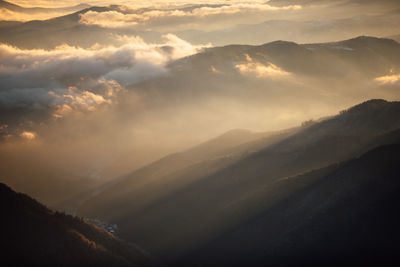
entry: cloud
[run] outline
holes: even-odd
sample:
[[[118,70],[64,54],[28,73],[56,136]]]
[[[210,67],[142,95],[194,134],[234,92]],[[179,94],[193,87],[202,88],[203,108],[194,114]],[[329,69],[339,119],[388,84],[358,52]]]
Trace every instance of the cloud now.
[[[235,66],[236,68],[241,74],[246,75],[253,75],[259,78],[281,78],[286,77],[290,75],[290,73],[283,70],[277,66],[269,62],[267,62],[263,64],[259,62],[254,61],[249,55],[245,55],[248,62],[244,63],[236,64]]]
[[[98,12],[94,11],[89,11],[80,15],[80,23],[90,25],[97,25],[102,27],[113,28],[136,25],[139,22],[135,22],[137,21],[140,15],[130,14],[126,15],[117,11]]]
[[[57,118],[61,118],[66,115],[74,111],[95,111],[97,107],[103,104],[112,104],[112,97],[121,90],[119,84],[114,81],[110,81],[100,80],[99,83],[105,84],[108,89],[107,91],[103,92],[103,94],[97,94],[90,91],[83,91],[76,87],[71,86],[66,90],[61,90],[61,92],[53,91],[48,92],[49,95],[53,97],[52,101],[54,109],[53,117]]]
[[[20,137],[30,141],[35,139],[37,136],[38,135],[34,132],[25,131],[21,133],[20,136]]]
[[[43,117],[35,118],[38,122],[51,118],[62,118],[69,114],[76,112],[92,112],[101,106],[113,104],[118,97],[119,93],[125,90],[124,85],[133,84],[158,75],[164,74],[166,70],[165,66],[169,61],[198,52],[204,46],[194,46],[172,34],[164,35],[165,42],[157,44],[146,43],[139,37],[118,36],[122,45],[118,46],[96,46],[86,49],[64,45],[52,50],[43,50],[39,49],[27,50],[21,49],[0,43],[0,108],[3,112],[0,120],[4,119],[5,110],[12,114],[14,109],[23,110],[22,116],[30,114],[34,111]],[[0,124],[6,123],[1,120]]]
[[[227,4],[212,6],[204,6],[187,10],[183,9],[155,9],[143,12],[138,12],[135,10],[129,12],[109,11],[105,12],[89,11],[80,15],[81,17],[80,21],[82,24],[93,25],[109,28],[130,27],[140,24],[147,23],[152,20],[166,18],[199,18],[217,15],[229,15],[246,12],[261,12],[287,10],[296,10],[301,9],[301,6],[297,5],[278,7],[271,6],[267,4],[255,3],[234,3],[232,4]]]
[[[397,83],[400,79],[400,74],[389,74],[391,75],[387,75],[375,78],[375,82],[376,81],[381,84],[393,84]]]

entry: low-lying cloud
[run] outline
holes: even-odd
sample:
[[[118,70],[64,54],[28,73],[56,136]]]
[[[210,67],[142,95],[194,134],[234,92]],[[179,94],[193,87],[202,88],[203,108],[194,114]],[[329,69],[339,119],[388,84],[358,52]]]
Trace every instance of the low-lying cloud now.
[[[400,74],[390,74],[388,75],[387,75],[375,78],[375,82],[376,81],[381,84],[394,84],[400,81]]]
[[[297,10],[301,9],[301,6],[297,5],[278,7],[271,6],[267,4],[255,3],[234,3],[232,4],[227,4],[212,6],[205,6],[194,8],[190,10],[180,9],[157,9],[141,12],[136,12],[136,10],[122,10],[125,12],[113,11],[100,12],[94,11],[89,11],[81,15],[81,24],[94,25],[110,28],[125,27],[129,27],[141,24],[148,23],[152,20],[166,19],[171,18],[200,18],[218,15],[231,15],[239,13],[247,13],[262,12],[286,10]]]
[[[269,62],[265,62],[264,64],[253,60],[249,55],[246,55],[247,62],[245,63],[236,64],[235,66],[241,74],[246,75],[253,75],[257,77],[258,78],[270,78],[275,79],[287,77],[291,74],[290,73],[285,71],[277,66]]]
[[[59,47],[53,50],[25,50],[2,44],[0,46],[0,108],[11,111],[15,109],[24,110],[27,114],[34,110],[41,110],[41,114],[48,112],[49,117],[57,119],[74,112],[90,112],[101,106],[112,104],[127,84],[132,84],[162,74],[166,72],[165,66],[169,61],[198,52],[203,46],[194,46],[175,36],[170,34],[165,36],[165,42],[160,44],[148,44],[138,37],[119,37],[120,41],[125,44],[118,47],[110,46],[103,47],[95,46],[89,49],[67,46]]]

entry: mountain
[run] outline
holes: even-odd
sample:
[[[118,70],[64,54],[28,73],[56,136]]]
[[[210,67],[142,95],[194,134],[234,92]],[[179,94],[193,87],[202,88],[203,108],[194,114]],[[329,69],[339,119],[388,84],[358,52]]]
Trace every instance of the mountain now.
[[[355,69],[359,73],[371,75],[378,75],[387,72],[387,67],[399,67],[397,61],[399,57],[400,44],[393,40],[389,39],[364,36],[360,36],[352,39],[337,42],[333,42],[312,44],[298,44],[293,42],[283,41],[277,41],[264,44],[259,46],[239,45],[233,45],[221,47],[211,48],[203,52],[178,61],[171,64],[172,70],[183,72],[191,71],[194,67],[197,71],[206,72],[210,72],[210,65],[214,66],[218,70],[225,72],[228,66],[235,68],[235,62],[246,62],[246,55],[256,62],[270,62],[284,70],[293,73],[314,76],[320,75],[329,76],[341,76],[346,77],[345,72],[352,73]]]
[[[398,7],[398,1],[396,0],[271,0],[267,3],[274,6],[300,5],[317,5],[330,3],[341,4],[360,4],[358,5],[365,4],[381,4],[383,3],[387,5],[397,5]]]
[[[254,132],[243,129],[233,129],[214,139],[207,141],[184,152],[177,153],[167,158],[173,159],[175,163],[168,167],[171,168],[175,168],[177,163],[180,167],[188,165],[201,161],[205,159],[215,158],[225,153],[227,149],[265,137],[271,134],[277,134],[273,132]],[[131,151],[122,155],[117,158],[103,169],[102,174],[110,177],[114,176],[117,177],[132,173],[133,169],[139,169],[131,167],[133,166],[132,162],[137,161],[137,151]],[[145,155],[141,155],[142,159],[152,163],[155,160],[148,160]],[[141,167],[148,164],[141,164]]]
[[[0,8],[4,8],[14,11],[20,11],[24,9],[23,7],[10,3],[6,1],[1,0],[0,3]]]
[[[324,266],[397,265],[399,261],[397,254],[397,244],[400,239],[400,231],[398,227],[400,217],[396,212],[400,206],[400,199],[397,192],[400,188],[400,161],[398,157],[400,150],[399,138],[397,144],[378,147],[357,158],[304,174],[280,180],[265,192],[262,201],[270,204],[255,217],[228,233],[211,242],[184,260],[183,266],[291,266],[295,265]]]
[[[301,44],[285,41],[277,41],[258,46],[244,45],[233,45],[209,48],[197,54],[171,62],[168,66],[168,75],[162,75],[127,87],[149,101],[159,99],[155,107],[173,104],[177,106],[189,103],[208,103],[208,98],[228,100],[234,103],[244,103],[256,108],[268,108],[272,109],[281,107],[278,103],[285,103],[286,113],[295,114],[308,111],[306,107],[312,107],[321,106],[332,111],[323,115],[328,115],[341,109],[372,98],[383,98],[396,101],[396,91],[392,88],[382,87],[375,79],[389,74],[392,69],[396,74],[400,67],[400,44],[390,39],[363,36],[338,42],[310,44]],[[233,104],[234,109],[239,108]]]
[[[31,14],[37,13],[52,12],[60,12],[65,13],[70,12],[74,12],[85,9],[90,7],[89,5],[85,4],[79,4],[74,6],[57,8],[51,8],[31,7],[23,7],[6,1],[0,0],[0,8],[3,8],[11,11],[24,13]]]
[[[140,36],[148,43],[161,42],[164,34],[174,34],[192,43],[201,44],[211,43],[215,46],[222,46],[230,44],[243,44],[244,40],[248,44],[257,45],[277,40],[287,40],[300,43],[311,42],[323,42],[347,39],[361,34],[382,37],[397,34],[396,28],[386,26],[400,23],[400,15],[397,11],[400,7],[395,0],[391,1],[366,1],[338,1],[311,0],[307,1],[270,1],[268,5],[286,6],[291,5],[302,5],[304,10],[293,15],[277,16],[268,16],[268,20],[264,21],[265,16],[255,18],[251,20],[232,20],[227,24],[223,17],[204,17],[202,22],[185,24],[185,18],[173,17],[164,20],[160,25],[153,17],[148,22],[148,26],[144,23],[139,23],[134,27],[109,28],[80,23],[81,15],[91,11],[98,12],[117,12],[126,15],[139,15],[146,12],[163,12],[173,8],[154,8],[132,9],[126,6],[112,5],[105,7],[92,7],[83,4],[75,7],[54,9],[34,8],[25,8],[2,1],[3,5],[7,10],[24,14],[33,14],[42,12],[57,12],[54,16],[67,15],[48,20],[21,23],[20,25],[10,25],[0,30],[0,41],[21,48],[34,48],[51,49],[64,43],[73,46],[90,47],[97,43],[104,45],[114,45],[120,42],[115,35]],[[195,10],[224,8],[224,4],[204,5],[191,4],[173,7],[178,12],[197,12]],[[210,23],[226,26],[209,27]],[[327,8],[337,10],[335,13],[327,12]],[[176,27],[177,21],[182,19],[183,23]],[[318,15],[309,16],[308,11]]]
[[[397,41],[398,43],[400,40],[400,34],[396,35],[395,35],[388,37],[390,38]]]
[[[400,103],[381,100],[371,100],[350,108],[333,117],[311,125],[275,142],[267,143],[256,151],[244,154],[236,160],[220,165],[198,165],[199,175],[191,178],[197,167],[159,178],[160,186],[153,191],[137,186],[147,181],[147,176],[133,176],[103,192],[85,204],[82,213],[91,216],[105,217],[107,221],[119,224],[121,236],[129,240],[134,240],[141,246],[172,262],[235,228],[258,215],[270,202],[263,204],[263,197],[269,198],[265,191],[271,192],[277,182],[281,179],[324,167],[359,156],[371,149],[380,145],[391,144],[400,140],[400,116]],[[176,188],[173,183],[164,185],[162,181],[184,181]]]
[[[222,135],[182,152],[169,155],[146,166],[124,176],[104,187],[97,188],[89,194],[84,194],[77,204],[73,203],[77,201],[75,197],[71,202],[64,204],[64,206],[75,206],[79,207],[79,213],[91,218],[101,218],[105,220],[113,220],[117,217],[126,215],[134,210],[137,212],[143,210],[154,202],[179,189],[201,177],[230,164],[237,161],[245,155],[259,150],[269,144],[277,142],[299,131],[299,127],[283,131],[273,132],[258,133],[240,129],[232,130]],[[120,201],[129,201],[133,204],[128,207],[121,206]]]
[[[119,10],[117,6],[110,6],[108,7],[91,7],[80,9],[70,14],[45,20],[35,20],[0,28],[0,42],[26,49],[42,48],[43,49],[53,49],[57,46],[64,44],[67,44],[72,46],[89,47],[97,43],[98,43],[100,39],[102,44],[111,44],[117,40],[110,35],[119,33],[114,29],[106,29],[96,26],[89,26],[79,23],[81,14],[91,11],[102,12]]]
[[[8,266],[154,266],[149,255],[138,248],[119,239],[112,234],[98,227],[79,218],[50,210],[25,194],[17,193],[4,184],[0,184],[0,208],[2,215],[0,224],[2,237],[0,241],[2,252],[2,263]]]
[[[334,40],[341,40],[351,38],[362,33],[369,36],[391,36],[398,32],[394,29],[390,29],[385,25],[399,23],[400,19],[399,14],[391,10],[378,15],[351,15],[345,18],[327,19],[322,18],[298,20],[282,19],[278,18],[269,20],[261,23],[249,24],[239,24],[223,29],[211,31],[193,30],[191,29],[173,32],[178,36],[193,43],[203,43],[210,42],[215,46],[223,46],[227,44],[250,44],[257,45],[278,40],[285,40],[299,43],[320,42],[326,42]],[[148,36],[144,35],[145,39]]]

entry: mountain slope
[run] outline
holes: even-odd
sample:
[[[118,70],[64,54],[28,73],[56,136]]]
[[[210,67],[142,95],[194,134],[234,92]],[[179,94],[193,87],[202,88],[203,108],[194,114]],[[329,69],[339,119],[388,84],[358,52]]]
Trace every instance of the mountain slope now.
[[[395,24],[400,22],[400,15],[391,9],[380,14],[368,15],[353,14],[348,17],[333,18],[305,19],[300,21],[280,18],[268,20],[264,22],[255,24],[243,24],[237,25],[224,29],[211,31],[189,30],[176,31],[176,35],[192,43],[205,43],[205,41],[211,42],[215,46],[223,46],[229,44],[250,44],[257,45],[278,40],[285,40],[299,43],[320,42],[328,42],[334,40],[340,40],[352,38],[362,33],[369,36],[375,36],[380,37],[391,36],[397,33],[395,28],[385,27],[389,24]]]
[[[1,235],[0,246],[2,250],[2,263],[7,263],[7,266],[34,266],[38,265],[61,266],[152,266],[150,256],[134,246],[120,240],[106,231],[92,224],[87,223],[81,219],[49,210],[38,202],[26,195],[15,192],[5,185],[0,183],[0,208],[2,215],[1,224]]]
[[[208,103],[208,98],[222,99],[232,103],[233,108],[237,109],[236,103],[245,103],[261,110],[266,109],[274,110],[282,107],[277,103],[285,103],[285,112],[296,114],[309,111],[306,107],[313,107],[332,110],[323,114],[325,115],[372,98],[383,98],[391,100],[397,100],[397,92],[392,88],[386,88],[377,83],[376,78],[388,75],[392,71],[395,75],[400,69],[400,44],[393,40],[387,39],[362,36],[353,39],[332,43],[310,44],[297,44],[293,42],[277,41],[258,46],[242,45],[233,45],[206,49],[202,52],[173,62],[168,65],[168,74],[127,87],[149,101],[159,99],[158,105],[171,104],[180,105],[188,103]],[[273,121],[274,117],[264,118]]]
[[[57,8],[51,8],[31,7],[23,7],[6,1],[0,0],[0,8],[3,8],[11,11],[24,13],[31,14],[35,13],[52,12],[75,12],[89,7],[89,5],[85,4],[79,4],[74,6]]]
[[[273,203],[252,220],[242,225],[233,231],[220,237],[192,255],[189,266],[291,266],[295,265],[344,266],[368,265],[372,264],[383,265],[394,265],[399,262],[397,255],[400,236],[398,225],[400,218],[396,212],[400,205],[400,199],[397,192],[400,188],[400,161],[398,157],[400,150],[400,144],[375,148],[359,158],[301,175],[278,181],[264,197]]]
[[[120,181],[106,189],[102,188],[100,192],[89,198],[79,209],[79,213],[89,217],[101,218],[107,220],[115,220],[116,218],[125,216],[134,210],[138,211],[143,210],[154,202],[161,198],[166,196],[203,176],[207,175],[236,161],[248,154],[259,150],[269,144],[277,142],[297,132],[300,128],[295,128],[278,132],[256,133],[244,130],[232,130],[222,135],[182,152],[169,155],[153,163],[120,178]],[[132,204],[128,208],[123,205],[127,200]]]
[[[270,0],[268,3],[272,5],[277,6],[296,5],[294,4],[302,5],[323,4],[330,3],[328,2],[339,4],[360,4],[360,5],[364,3],[371,4],[381,4],[383,3],[388,5],[390,4],[394,6],[398,6],[398,2],[395,0]]]
[[[112,33],[133,36],[138,35],[150,43],[158,43],[163,40],[162,36],[169,33],[174,34],[192,43],[201,44],[211,43],[215,46],[222,46],[230,44],[243,44],[245,39],[247,44],[260,44],[277,40],[287,40],[301,43],[308,42],[325,42],[350,38],[362,34],[381,37],[393,35],[397,33],[394,27],[386,27],[390,24],[398,24],[400,17],[394,10],[400,6],[393,0],[394,5],[390,5],[389,0],[379,6],[382,1],[354,1],[335,1],[300,1],[305,13],[299,17],[285,16],[273,16],[264,23],[261,18],[256,20],[233,21],[223,29],[206,26],[212,22],[219,24],[212,20],[204,26],[189,25],[181,27],[174,27],[174,20],[166,20],[162,27],[156,23],[151,30],[146,30],[145,24],[133,29],[129,27],[110,30],[105,27],[96,27],[78,23],[80,18],[75,16],[75,25],[67,25],[59,24],[52,20],[45,20],[40,27],[33,27],[29,23],[20,27],[10,27],[8,31],[2,31],[2,41],[16,46],[26,48],[45,48],[49,49],[65,43],[71,45],[89,47],[96,43],[105,44],[112,44]],[[56,15],[65,14],[82,10],[81,14],[89,11],[104,12],[114,11],[123,14],[140,14],[147,11],[162,12],[166,9],[151,8],[134,10],[115,5],[104,7],[90,7],[84,4],[75,7],[51,9],[37,8],[24,8],[3,2],[5,9],[23,14],[30,14],[52,12],[60,12]],[[194,5],[177,6],[176,10],[180,12],[191,12],[197,9],[222,7],[223,5]],[[35,40],[33,34],[27,34],[24,40],[21,33],[23,29],[34,31],[41,40]],[[327,9],[333,9],[341,15],[323,15]],[[314,13],[321,9],[320,16],[309,16],[307,10],[312,8]],[[287,1],[278,1],[278,3],[272,2],[267,4],[288,5],[294,4]],[[323,4],[311,7],[304,2],[318,3]],[[52,24],[59,29],[52,32]],[[100,38],[100,31],[104,36]],[[118,42],[116,37],[113,43]],[[203,23],[210,19],[206,18]]]
[[[381,100],[371,100],[356,106],[334,117],[313,125],[275,143],[265,145],[263,150],[248,154],[236,161],[211,168],[206,165],[199,165],[203,175],[190,180],[191,169],[183,173],[180,179],[186,182],[182,186],[163,195],[144,209],[136,209],[136,203],[140,203],[141,198],[151,197],[153,193],[145,190],[139,195],[122,194],[120,198],[108,198],[107,204],[96,205],[95,198],[89,210],[98,216],[106,216],[108,221],[119,223],[121,236],[129,240],[134,240],[143,247],[170,260],[176,259],[207,242],[236,227],[259,213],[266,206],[258,204],[264,190],[268,190],[277,180],[327,166],[359,155],[377,146],[399,140],[400,116],[400,103]],[[119,207],[116,213],[108,207]],[[162,185],[158,190],[166,190]],[[126,183],[124,190],[129,190]],[[107,189],[103,194],[107,196]],[[212,171],[207,174],[207,169]]]
[[[356,69],[361,73],[378,75],[387,71],[389,67],[399,67],[398,61],[399,57],[400,44],[393,40],[389,39],[379,38],[364,36],[360,36],[352,39],[332,43],[308,44],[298,44],[293,42],[281,41],[270,42],[259,46],[241,45],[233,45],[221,47],[210,48],[203,52],[177,62],[171,65],[171,69],[181,72],[193,70],[189,66],[196,67],[197,71],[205,72],[206,71],[210,72],[210,65],[212,65],[218,70],[224,70],[228,67],[233,68],[235,67],[234,63],[246,62],[248,59],[247,55],[256,62],[264,63],[269,62],[291,73],[310,75],[339,76],[343,76],[345,72],[350,73]],[[366,60],[376,64],[367,64]],[[347,66],[344,70],[340,68]]]
[[[117,6],[110,6],[108,7],[98,7],[80,8],[76,11],[70,14],[45,20],[34,20],[5,27],[0,28],[0,42],[26,49],[42,48],[43,49],[54,49],[55,47],[63,44],[67,44],[72,46],[89,47],[101,41],[101,44],[111,44],[117,40],[110,35],[114,34],[118,34],[118,30],[112,29],[105,29],[95,26],[89,26],[79,23],[81,14],[90,11],[102,12],[119,10]]]

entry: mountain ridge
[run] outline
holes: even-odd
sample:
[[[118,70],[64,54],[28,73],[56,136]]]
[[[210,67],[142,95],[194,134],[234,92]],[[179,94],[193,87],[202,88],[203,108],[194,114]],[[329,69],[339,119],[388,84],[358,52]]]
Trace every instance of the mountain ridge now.
[[[19,5],[7,1],[1,0],[0,1],[0,8],[5,8],[9,10],[17,12],[30,13],[39,13],[48,11],[69,12],[73,12],[80,9],[82,10],[87,8],[91,6],[83,3],[72,6],[60,7],[54,8],[34,7],[23,7]]]
[[[392,264],[398,261],[394,247],[400,236],[400,232],[395,226],[400,218],[391,211],[400,205],[400,200],[395,194],[400,185],[398,177],[399,167],[397,155],[400,150],[400,138],[395,144],[376,147],[359,157],[300,175],[281,180],[274,189],[283,193],[271,206],[267,206],[259,216],[212,242],[193,254],[185,264],[195,262],[200,266],[233,266],[247,264],[254,266],[264,266],[270,264],[274,266],[292,266],[296,264],[335,266],[351,266],[359,264]]]
[[[253,153],[247,154],[238,160],[222,166],[191,181],[161,197],[144,209],[135,209],[135,194],[118,196],[107,198],[107,204],[96,205],[96,201],[88,202],[89,214],[100,216],[107,213],[107,220],[120,224],[121,233],[127,240],[134,239],[142,246],[172,261],[210,239],[237,225],[245,218],[250,218],[259,212],[258,199],[262,198],[260,188],[269,189],[277,180],[324,167],[359,156],[377,146],[384,145],[400,139],[398,130],[400,126],[400,102],[389,102],[381,100],[371,100],[345,111],[334,117],[311,125],[298,132],[271,144],[266,144],[266,147]],[[177,237],[164,229],[179,229],[181,235]],[[114,205],[119,208],[119,214],[113,218],[112,214]],[[209,167],[199,165],[203,170]]]
[[[2,261],[6,262],[8,266],[24,266],[43,265],[72,266],[137,266],[157,266],[150,256],[140,249],[117,238],[108,232],[79,218],[52,211],[27,195],[15,192],[5,184],[0,183],[0,209],[3,215],[0,223],[2,236],[0,243],[3,252]]]

